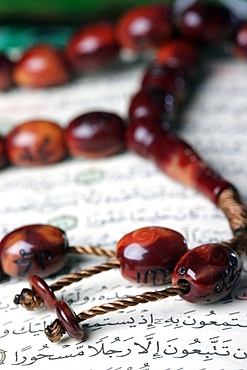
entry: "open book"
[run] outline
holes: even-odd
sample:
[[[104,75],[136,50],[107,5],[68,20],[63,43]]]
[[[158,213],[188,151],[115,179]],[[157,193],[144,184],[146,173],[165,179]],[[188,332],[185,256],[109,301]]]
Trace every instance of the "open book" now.
[[[50,343],[44,333],[44,327],[55,319],[55,314],[43,308],[36,311],[27,311],[13,303],[14,295],[29,286],[27,282],[13,279],[0,285],[0,363],[7,368],[11,366],[35,369],[46,368],[55,370],[64,367],[89,370],[115,370],[214,369],[235,370],[246,369],[247,353],[247,320],[246,316],[247,276],[245,268],[240,283],[231,296],[220,302],[205,306],[188,303],[177,297],[171,297],[159,302],[150,303],[96,317],[84,322],[86,339],[79,343],[65,335],[58,344]],[[152,225],[168,227],[178,231],[186,237],[190,249],[203,243],[229,240],[232,235],[227,221],[221,211],[201,195],[168,178],[155,168],[154,164],[132,154],[125,152],[110,158],[99,160],[86,160],[72,159],[42,168],[7,168],[0,173],[0,237],[20,226],[35,223],[56,225],[66,231],[71,246],[84,245],[98,245],[104,248],[115,248],[116,243],[124,234],[140,227]],[[246,123],[247,109],[247,63],[223,57],[210,63],[208,73],[184,111],[179,134],[198,150],[202,157],[238,188],[243,200],[247,201]],[[53,120],[65,127],[69,120],[84,112],[99,109],[115,112],[126,118],[130,96],[139,88],[139,80],[144,68],[143,63],[130,63],[110,72],[104,72],[92,77],[84,77],[64,87],[34,91],[17,89],[0,95],[0,107],[1,133],[6,133],[13,126],[26,120],[38,118]],[[94,306],[130,295],[139,294],[151,289],[130,283],[122,277],[119,270],[115,269],[89,278],[56,292],[57,298],[66,300],[77,314]],[[105,261],[102,257],[77,256],[69,259],[68,265],[59,277],[69,272],[96,265]],[[56,280],[57,276],[46,280],[49,284]]]

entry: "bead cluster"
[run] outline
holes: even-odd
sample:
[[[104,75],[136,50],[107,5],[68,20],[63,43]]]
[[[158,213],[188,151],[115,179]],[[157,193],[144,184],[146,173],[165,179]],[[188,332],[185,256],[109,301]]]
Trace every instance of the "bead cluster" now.
[[[173,286],[162,291],[152,292],[103,305],[76,315],[65,302],[56,299],[53,292],[86,276],[85,270],[72,274],[49,287],[42,278],[60,269],[64,263],[68,247],[67,238],[62,230],[44,225],[29,225],[14,231],[4,237],[0,244],[0,257],[2,269],[6,274],[19,277],[28,275],[32,290],[25,290],[13,300],[29,309],[37,308],[42,302],[48,309],[54,309],[59,319],[45,329],[49,340],[56,341],[66,332],[80,341],[84,335],[79,323],[89,317],[178,294],[187,301],[207,303],[217,301],[230,293],[239,280],[241,269],[240,260],[235,250],[246,253],[247,210],[240,200],[236,189],[219,175],[198,155],[193,148],[174,134],[170,127],[175,114],[186,101],[189,89],[197,74],[199,58],[199,45],[218,45],[230,40],[235,33],[234,53],[239,56],[247,57],[247,26],[238,24],[236,33],[236,21],[228,10],[216,4],[204,4],[198,1],[177,18],[170,6],[162,4],[144,6],[132,9],[122,16],[114,27],[108,23],[102,22],[82,28],[74,35],[62,52],[47,45],[37,45],[26,51],[19,61],[12,63],[2,54],[0,61],[4,74],[0,74],[0,89],[5,90],[13,83],[26,87],[46,87],[66,83],[73,74],[90,72],[115,60],[122,49],[128,49],[139,55],[151,50],[155,53],[154,60],[144,73],[140,89],[132,98],[130,102],[127,122],[117,115],[109,112],[89,112],[73,119],[63,131],[55,122],[37,121],[26,122],[16,127],[4,138],[0,138],[0,164],[3,168],[9,163],[22,166],[41,165],[54,163],[63,159],[68,155],[95,158],[112,155],[126,148],[154,162],[164,173],[202,193],[223,210],[230,223],[235,238],[227,242],[202,245],[188,252],[184,237],[173,230],[152,226],[133,231],[119,240],[116,250],[116,258],[98,269],[94,267],[88,275],[119,267],[124,277],[132,281],[149,285],[165,284],[172,281]],[[32,245],[32,254],[25,250],[23,240]],[[26,269],[23,274],[23,262]]]

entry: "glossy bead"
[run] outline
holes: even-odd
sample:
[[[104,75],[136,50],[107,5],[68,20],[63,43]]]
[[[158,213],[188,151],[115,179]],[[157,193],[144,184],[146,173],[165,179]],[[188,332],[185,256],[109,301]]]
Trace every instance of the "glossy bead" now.
[[[234,48],[234,53],[237,57],[245,59],[247,58],[247,23],[245,23],[241,25],[236,34],[236,36]]]
[[[163,89],[157,88],[152,88],[148,89],[143,89],[136,93],[132,98],[130,102],[129,109],[129,118],[132,120],[143,117],[148,117],[154,119],[160,119],[166,121],[171,115],[174,111],[176,104],[176,102],[173,94]]]
[[[225,189],[231,187],[230,183],[226,181],[212,169],[208,166],[192,147],[184,141],[176,136],[170,131],[163,130],[159,135],[157,135],[149,147],[149,156],[164,173],[178,181],[200,192],[217,204],[219,194]]]
[[[66,67],[61,53],[57,50],[51,46],[47,45],[35,45],[26,51],[21,58],[16,64],[14,68],[13,75],[14,82],[18,85],[25,87],[38,88],[48,87],[63,84],[67,82],[69,78],[69,75]]]
[[[125,135],[125,140],[127,148],[131,151],[146,158],[150,158],[151,156],[150,152],[150,148],[155,139],[157,135],[161,134],[163,125],[168,127],[168,124],[165,122],[161,122],[159,118],[151,118],[148,116],[144,116],[130,120],[130,123],[126,130]]]
[[[6,146],[4,138],[0,136],[0,168],[1,168],[5,167],[8,163],[7,153]]]
[[[121,17],[116,25],[116,36],[122,48],[131,49],[138,52],[143,52],[150,48],[157,48],[169,37],[170,37],[173,31],[172,15],[172,11],[170,6],[162,4],[153,4],[144,6],[136,7],[128,11]]]
[[[74,312],[68,305],[65,301],[59,300],[55,305],[55,310],[58,318],[64,329],[65,329],[69,336],[77,340],[82,340],[84,337],[84,333],[82,329],[79,325],[78,320]]]
[[[32,289],[38,296],[42,301],[46,307],[48,309],[53,310],[57,301],[53,291],[52,290],[43,279],[38,276],[34,275],[31,275],[27,277]]]
[[[24,278],[30,275],[38,275],[42,277],[48,276],[60,270],[64,266],[67,259],[66,255],[68,250],[68,243],[66,235],[62,230],[56,227],[47,225],[35,224],[21,227],[7,234],[0,242],[0,256],[2,268],[7,275],[20,278]]]
[[[8,156],[10,161],[14,164],[20,166],[34,166],[50,164],[57,162],[63,159],[67,152],[63,130],[55,122],[36,120],[38,121],[29,121],[19,125],[12,130],[8,135],[6,139]]]
[[[208,244],[202,245],[191,250],[181,257],[174,270],[172,277],[172,282],[174,286],[184,282],[189,284],[189,290],[187,294],[181,294],[181,297],[186,301],[198,303],[209,303],[217,301],[229,295],[236,285],[240,277],[241,269],[240,259],[235,251],[219,243]]]
[[[74,34],[70,40],[65,50],[65,55],[72,69],[77,72],[87,72],[101,68],[115,60],[118,55],[119,47],[116,41],[113,26],[106,22],[102,22],[83,27]]]
[[[167,284],[171,279],[173,269],[179,259],[187,250],[187,245],[183,236],[179,233],[170,229],[159,227],[143,227],[145,228],[138,229],[124,236],[117,244],[117,256],[120,262],[120,267],[122,275],[128,280],[142,284],[151,285]]]
[[[181,16],[180,29],[183,36],[193,41],[213,44],[221,42],[225,40],[230,34],[232,30],[232,24],[230,11],[226,8],[221,5],[217,4],[209,3],[204,3],[200,1],[187,8]]]
[[[162,89],[168,91],[170,91],[179,102],[180,103],[184,102],[187,95],[188,89],[188,78],[185,72],[181,69],[172,68],[166,65],[156,63],[152,63],[146,70],[142,79],[141,85],[143,89]]]
[[[171,68],[180,69],[187,73],[188,73],[189,77],[193,77],[196,75],[198,66],[198,52],[195,46],[189,42],[185,40],[181,39],[176,39],[168,42],[163,45],[158,51],[156,55],[155,61],[159,64],[163,64]]]
[[[94,112],[90,112],[79,116],[70,122],[65,132],[65,137],[69,152],[72,156],[96,158],[110,156],[122,150],[124,146],[124,122],[121,117],[113,113],[107,112],[98,111]]]
[[[13,82],[12,80],[12,76],[13,64],[4,54],[0,53],[0,90],[3,91],[7,90],[11,87]]]

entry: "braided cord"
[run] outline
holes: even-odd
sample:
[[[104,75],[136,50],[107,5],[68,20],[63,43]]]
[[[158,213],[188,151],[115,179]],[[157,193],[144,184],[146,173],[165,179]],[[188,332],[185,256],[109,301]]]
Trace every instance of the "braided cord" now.
[[[120,264],[119,260],[115,259],[99,265],[91,267],[87,269],[78,271],[79,272],[69,274],[63,278],[62,278],[56,282],[50,285],[50,288],[54,291],[60,290],[62,288],[66,286],[68,286],[83,279],[97,274],[106,271],[110,270],[114,268],[119,268]]]

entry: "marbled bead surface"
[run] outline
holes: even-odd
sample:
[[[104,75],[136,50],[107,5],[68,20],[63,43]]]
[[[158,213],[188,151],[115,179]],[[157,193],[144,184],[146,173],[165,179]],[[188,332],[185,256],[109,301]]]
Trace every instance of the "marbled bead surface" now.
[[[60,270],[64,265],[67,259],[66,255],[68,248],[68,243],[66,234],[60,229],[56,227],[47,225],[35,224],[21,227],[7,234],[0,242],[0,256],[2,269],[7,275],[20,278],[24,278],[30,275],[38,275],[42,277],[48,276]]]
[[[219,243],[211,243],[196,247],[183,255],[175,267],[172,277],[172,281],[173,285],[177,285],[180,283],[185,282],[189,284],[189,292],[180,296],[187,301],[197,303],[210,303],[221,299],[230,294],[236,285],[240,277],[241,269],[241,262],[236,252],[229,248]]]
[[[120,262],[120,269],[123,276],[127,279],[136,283],[151,285],[159,285],[167,283],[171,280],[171,275],[175,265],[179,259],[187,250],[187,245],[183,236],[179,233],[171,229],[153,226],[141,228],[127,234],[117,242],[117,255]]]
[[[20,166],[38,166],[57,162],[63,160],[67,153],[65,142],[63,129],[53,122],[40,120],[31,121],[25,122],[17,126],[10,131],[6,138],[6,146],[9,159],[12,164]]]

